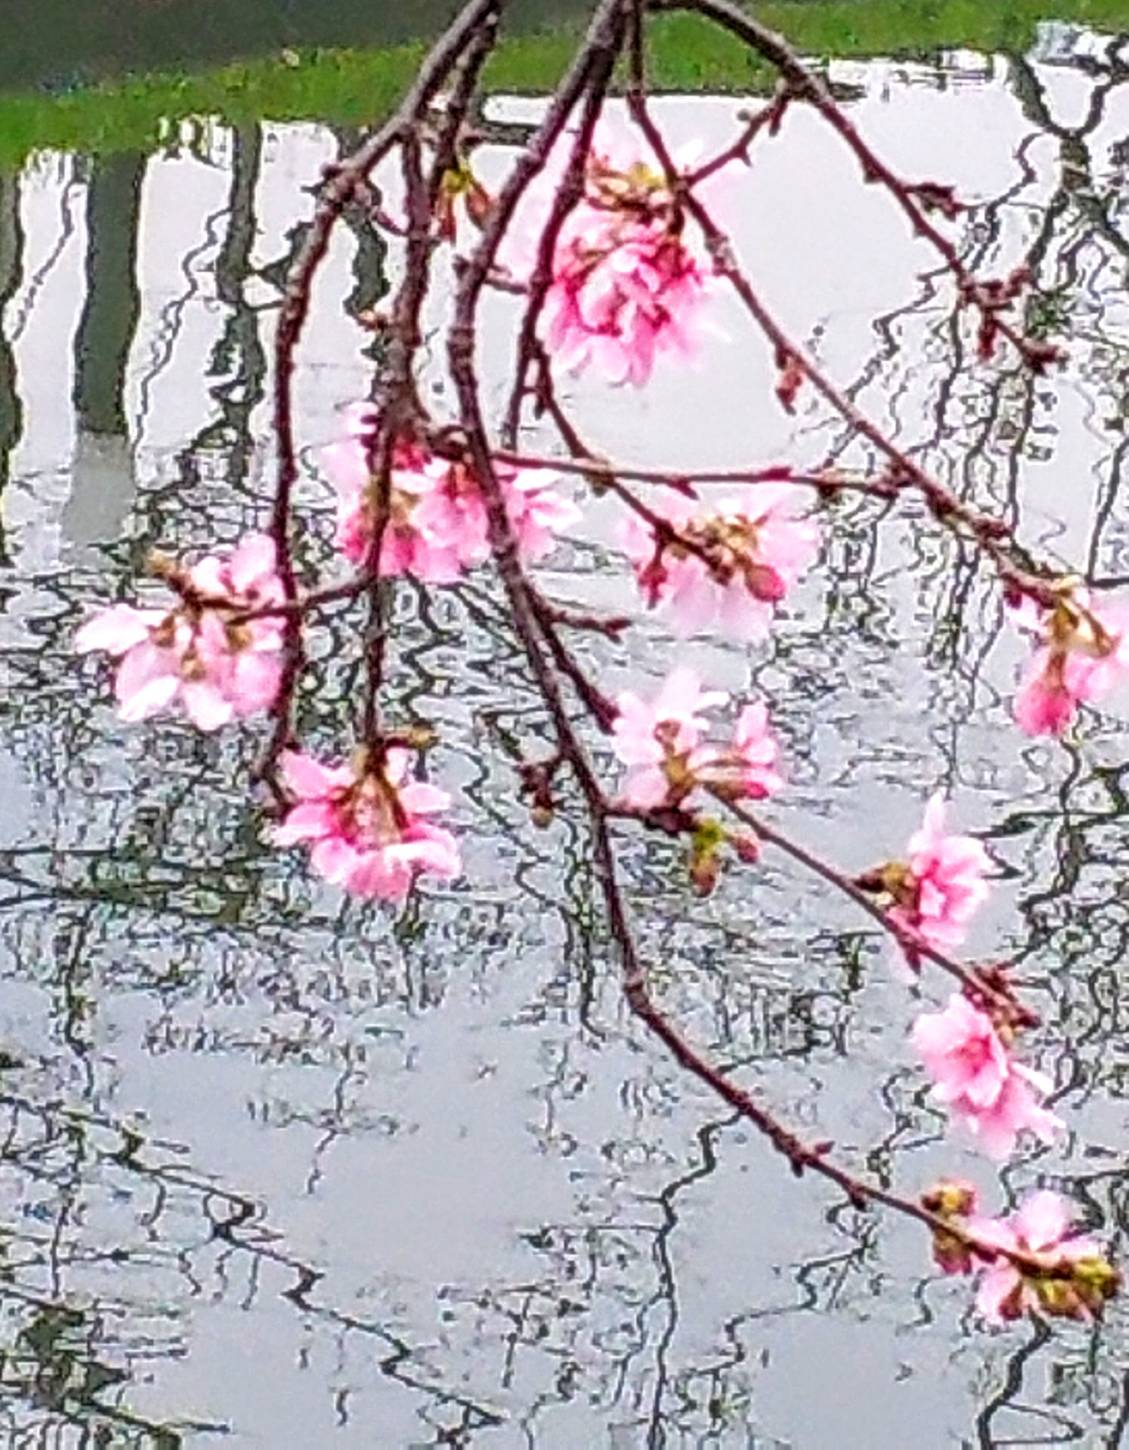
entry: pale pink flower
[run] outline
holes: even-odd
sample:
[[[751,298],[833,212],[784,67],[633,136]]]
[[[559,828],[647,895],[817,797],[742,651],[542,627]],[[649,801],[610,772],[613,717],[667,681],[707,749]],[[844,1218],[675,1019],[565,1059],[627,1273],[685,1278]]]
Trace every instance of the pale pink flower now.
[[[689,757],[708,726],[701,713],[728,700],[724,692],[703,691],[695,671],[681,666],[672,671],[652,701],[648,702],[632,692],[622,692],[617,699],[618,713],[612,728],[612,746],[618,758],[633,769],[625,782],[624,799],[628,804],[644,809],[656,808],[689,782],[683,779]]]
[[[980,1148],[992,1158],[1002,1159],[1011,1154],[1020,1131],[1029,1130],[1043,1142],[1051,1141],[1062,1122],[1040,1105],[1053,1084],[1045,1076],[1013,1060],[990,1017],[961,994],[954,994],[943,1012],[920,1014],[910,1036],[934,1082],[932,1097],[945,1104],[954,1118],[968,1130]]]
[[[1050,1271],[1086,1261],[1106,1267],[1102,1249],[1095,1240],[1074,1234],[1070,1204],[1058,1194],[1046,1189],[1030,1193],[1016,1212],[1006,1218],[973,1218],[967,1226],[982,1243],[1029,1255]],[[1020,1317],[1025,1311],[1053,1307],[1061,1299],[1064,1311],[1081,1318],[1093,1312],[1094,1305],[1087,1302],[1088,1294],[1050,1292],[1050,1305],[1045,1285],[1051,1282],[1024,1274],[1017,1265],[1002,1256],[984,1270],[977,1293],[977,1307],[987,1320],[997,1324]],[[1070,1286],[1070,1278],[1059,1282]]]
[[[981,843],[968,835],[946,835],[944,828],[945,798],[937,792],[928,803],[922,828],[910,838],[908,863],[896,892],[896,904],[890,908],[889,917],[917,938],[934,947],[947,948],[963,941],[969,920],[989,894],[985,874],[991,863]]]
[[[462,536],[451,528],[449,512],[442,516],[447,527],[440,539],[419,529],[416,518],[420,505],[442,485],[448,466],[414,443],[402,439],[395,446],[389,480],[389,510],[382,540],[379,573],[390,578],[408,573],[424,581],[443,584],[454,582],[461,573],[458,544]],[[375,416],[372,408],[359,404],[346,411],[346,437],[322,450],[322,459],[338,493],[336,545],[353,564],[365,563],[372,543],[374,488],[368,450]],[[478,521],[470,517],[467,524],[472,530]]]
[[[816,526],[797,512],[805,501],[801,489],[785,484],[751,484],[735,494],[697,509],[683,498],[666,500],[665,517],[683,538],[705,551],[709,561],[677,542],[666,546],[658,558],[653,533],[633,514],[622,536],[639,584],[652,608],[666,605],[674,626],[685,635],[715,627],[730,638],[757,642],[766,636],[776,607],[810,565],[819,547]]]
[[[951,995],[948,1007],[937,1013],[923,1013],[917,1019],[911,1033],[913,1043],[935,1083],[933,1093],[940,1101],[950,1104],[962,1099],[976,1107],[987,1107],[999,1096],[1010,1068],[1008,1054],[989,1016],[974,1006],[962,993]]]
[[[1042,1101],[1054,1086],[1049,1077],[1013,1060],[998,1097],[988,1106],[974,1105],[964,1098],[955,1101],[950,1108],[971,1135],[978,1148],[994,1160],[1003,1161],[1013,1152],[1018,1136],[1025,1131],[1031,1132],[1041,1143],[1050,1144],[1065,1126],[1060,1118],[1042,1106]]]
[[[546,343],[551,353],[565,366],[577,372],[592,364],[615,384],[643,385],[650,378],[657,357],[666,351],[687,358],[695,348],[695,319],[707,290],[707,278],[682,239],[663,222],[632,221],[584,205],[574,212],[563,230],[554,261],[553,279],[545,300]]]
[[[207,556],[189,571],[166,570],[182,597],[173,609],[118,604],[96,614],[76,634],[77,651],[103,650],[120,659],[114,683],[121,719],[138,722],[178,702],[196,727],[208,731],[270,707],[276,695],[281,674],[283,631],[280,615],[239,621],[241,613],[281,602],[285,596],[277,575],[274,542],[264,534],[246,536],[229,556]]]
[[[429,784],[408,778],[409,752],[392,747],[367,763],[326,766],[307,754],[286,751],[280,761],[283,780],[295,801],[273,834],[275,844],[286,846],[301,843],[309,846],[312,868],[327,880],[360,897],[402,901],[417,875],[425,872],[446,880],[458,874],[462,866],[457,843],[451,833],[426,818],[450,805],[448,794]]]
[[[390,478],[389,512],[381,547],[380,574],[387,576],[409,574],[426,583],[453,584],[465,570],[481,565],[490,555],[486,506],[474,474],[465,464],[435,455],[419,443],[402,441],[396,445]],[[359,404],[346,413],[346,437],[323,450],[323,460],[338,492],[337,546],[353,564],[364,564],[372,543],[374,500],[367,448],[375,417],[371,409]],[[580,519],[580,509],[553,489],[554,477],[496,462],[495,472],[524,562],[536,562],[554,547],[557,533]]]
[[[1026,597],[1011,613],[1017,627],[1034,636],[1039,643],[1014,702],[1014,715],[1021,728],[1029,735],[1062,735],[1074,719],[1079,704],[1101,700],[1129,674],[1129,611],[1124,604],[1096,606],[1087,590],[1080,587],[1064,593],[1054,608],[1044,609]]]
[[[778,744],[769,727],[767,709],[761,701],[745,705],[738,719],[732,743],[727,746],[705,745],[691,752],[688,765],[698,782],[716,790],[730,800],[763,799],[781,789],[784,783],[777,767]]]
[[[776,766],[777,743],[769,728],[766,708],[759,702],[746,706],[739,717],[732,742],[724,744],[703,740],[709,723],[703,716],[712,707],[724,704],[728,697],[722,692],[703,690],[695,671],[681,666],[672,672],[651,702],[627,691],[617,698],[618,714],[612,726],[612,745],[618,758],[632,768],[625,781],[622,799],[628,805],[642,809],[684,805],[698,787],[715,790],[729,800],[762,799],[784,784]]]
[[[503,491],[509,518],[517,539],[519,554],[524,562],[537,562],[551,552],[557,542],[557,535],[580,521],[583,514],[576,504],[545,484],[544,475],[533,469],[515,469],[495,462],[495,472]]]

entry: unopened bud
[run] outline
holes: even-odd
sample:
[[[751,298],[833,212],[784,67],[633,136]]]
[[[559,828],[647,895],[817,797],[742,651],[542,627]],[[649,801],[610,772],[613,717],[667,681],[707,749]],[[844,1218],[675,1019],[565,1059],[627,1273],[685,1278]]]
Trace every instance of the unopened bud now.
[[[933,1260],[942,1272],[949,1275],[966,1275],[974,1268],[974,1257],[970,1248],[958,1235],[941,1230],[934,1230],[932,1238]]]
[[[442,241],[454,242],[457,234],[456,227],[454,200],[455,193],[444,188],[439,191],[435,201],[434,216],[437,226],[437,234]]]
[[[691,842],[689,869],[690,878],[696,892],[703,896],[710,894],[716,886],[720,873],[720,849],[728,838],[728,833],[718,820],[711,817],[701,817],[695,826]]]
[[[720,876],[720,863],[716,852],[691,855],[689,870],[690,878],[693,888],[698,895],[704,897],[710,895],[715,888]]]
[[[977,1204],[977,1191],[974,1185],[964,1180],[946,1179],[940,1180],[921,1195],[922,1206],[944,1218],[963,1217],[974,1212]]]
[[[786,592],[785,582],[777,570],[767,564],[749,564],[744,572],[745,582],[750,593],[757,599],[764,602],[775,603],[783,599]]]
[[[791,352],[778,354],[777,363],[779,373],[775,391],[780,402],[787,412],[792,413],[795,408],[795,401],[805,377],[804,369],[798,357]]]
[[[494,203],[490,194],[477,180],[473,180],[466,194],[466,203],[468,215],[475,226],[480,230],[484,230],[492,212]]]

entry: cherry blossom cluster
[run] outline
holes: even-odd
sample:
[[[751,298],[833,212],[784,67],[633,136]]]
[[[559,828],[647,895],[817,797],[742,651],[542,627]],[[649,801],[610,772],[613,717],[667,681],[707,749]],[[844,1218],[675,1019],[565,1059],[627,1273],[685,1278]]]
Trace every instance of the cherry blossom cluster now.
[[[910,1036],[934,1083],[932,1094],[990,1157],[1003,1159],[1013,1151],[1019,1133],[1028,1129],[1044,1142],[1050,1141],[1062,1123],[1040,1105],[1052,1086],[1045,1076],[1014,1060],[1010,1048],[1017,1027],[1008,997],[997,1007],[967,990],[953,995],[944,1011],[920,1014]],[[907,860],[888,862],[858,878],[858,885],[878,895],[897,934],[900,955],[915,975],[922,967],[921,949],[948,950],[964,941],[971,917],[988,897],[987,873],[992,865],[983,846],[975,837],[945,832],[945,802],[939,793],[928,802],[922,827],[909,838]]]
[[[318,592],[297,597],[282,506],[273,538],[256,533],[190,567],[158,558],[153,569],[169,593],[160,604],[117,604],[96,612],[77,632],[78,651],[104,651],[116,660],[115,691],[123,720],[136,722],[173,707],[206,732],[268,710],[275,713],[278,810],[270,841],[306,850],[313,872],[354,897],[400,904],[421,876],[447,882],[462,871],[458,841],[437,819],[452,806],[448,794],[422,778],[418,736],[381,727],[375,705],[383,670],[369,660],[370,695],[359,745],[346,760],[326,761],[301,748],[289,724],[294,678],[301,672],[300,634]],[[379,612],[378,578],[409,577],[429,586],[451,585],[495,555],[512,597],[537,600],[524,569],[544,559],[582,513],[552,474],[510,450],[489,467],[489,430],[463,402],[459,429],[434,430],[418,404],[409,347],[409,360],[387,385],[387,406],[356,404],[345,412],[342,436],[320,455],[337,495],[335,547],[357,570],[353,583],[323,591],[323,599],[370,593]],[[741,144],[698,174],[664,160],[661,167],[602,138],[586,157],[581,198],[542,244],[552,256],[540,327],[547,365],[538,400],[552,392],[551,368],[590,369],[614,385],[645,386],[663,355],[685,360],[695,351],[716,272],[688,237],[695,218],[720,277],[726,260],[696,205],[694,187]],[[1025,1021],[1001,968],[988,977],[950,959],[988,895],[991,860],[978,839],[946,830],[943,796],[934,795],[904,854],[850,880],[822,868],[889,928],[902,962],[917,976],[929,958],[962,980],[944,1008],[918,1014],[909,1037],[932,1082],[931,1096],[990,1158],[1007,1158],[1024,1132],[1049,1143],[1063,1124],[1045,1105],[1053,1083],[1015,1057],[1016,1035]],[[585,784],[596,825],[624,816],[689,839],[689,882],[702,895],[714,890],[725,848],[750,865],[779,834],[747,808],[783,790],[780,749],[763,700],[744,700],[726,730],[710,718],[731,702],[686,666],[676,667],[651,697],[625,690],[611,705],[541,620],[544,641],[524,642],[532,664],[543,653],[594,710],[626,772],[614,799]],[[776,467],[710,498],[678,479],[644,504],[607,465],[603,476],[629,510],[620,541],[644,604],[684,636],[712,630],[731,640],[759,643],[819,552],[820,538],[803,489]],[[1096,1312],[1117,1286],[1117,1275],[1095,1242],[1072,1232],[1068,1207],[1059,1195],[1040,1189],[1007,1218],[982,1217],[969,1184],[945,1180],[906,1210],[931,1224],[937,1261],[946,1273],[978,1274],[978,1308],[995,1323],[1029,1312],[1082,1317]],[[1083,704],[1102,699],[1129,670],[1129,609],[1097,604],[1080,582],[1027,576],[1027,586],[1008,583],[1008,604],[1036,648],[1013,706],[1016,720],[1030,735],[1063,735]],[[432,242],[458,243],[457,203],[486,240],[503,199],[488,195],[459,151],[457,126],[450,133],[456,164],[437,178],[430,201]],[[559,707],[552,705],[558,752],[526,775],[537,813],[551,817],[551,774],[563,760],[586,765],[586,751]],[[788,408],[813,367],[776,338],[780,401]],[[988,293],[977,299],[996,332],[1012,336]],[[580,446],[566,424],[560,429],[583,472]],[[922,484],[941,522],[961,505],[939,506]],[[986,547],[1003,535],[986,527],[974,535]],[[513,435],[521,412],[523,373],[515,393]],[[527,338],[536,338],[537,313],[529,312]],[[818,1163],[796,1153],[797,1170]],[[508,525],[512,546],[496,547]]]
[[[988,1321],[996,1324],[1017,1319],[1027,1312],[1080,1319],[1093,1318],[1119,1287],[1120,1278],[1097,1241],[1074,1231],[1070,1206],[1059,1194],[1045,1188],[1031,1192],[1013,1214],[995,1218],[978,1215],[976,1187],[960,1180],[942,1180],[922,1196],[922,1205],[944,1222],[934,1233],[934,1258],[946,1274],[979,1274],[977,1308]]]
[[[178,597],[172,607],[117,605],[97,612],[79,629],[75,647],[81,652],[104,651],[119,659],[115,684],[121,718],[132,724],[178,704],[193,724],[207,732],[273,707],[283,671],[285,594],[276,570],[276,544],[263,534],[245,537],[229,556],[211,554],[189,569],[158,557],[153,567]],[[427,873],[445,880],[458,873],[461,861],[454,837],[427,818],[450,804],[443,791],[409,777],[410,753],[401,746],[362,749],[350,765],[327,766],[295,749],[284,754],[279,765],[292,805],[272,837],[277,845],[307,844],[314,872],[358,897],[401,902],[417,875]],[[473,475],[462,460],[441,457],[415,441],[395,445],[390,474],[389,509],[381,545],[379,573],[385,576],[409,574],[429,584],[449,584],[490,557],[486,507]],[[337,546],[349,561],[365,566],[373,542],[377,482],[372,473],[373,409],[360,404],[347,411],[344,437],[324,450],[324,461],[338,489]],[[523,560],[538,561],[554,547],[557,533],[580,518],[576,505],[546,485],[543,474],[498,465],[497,475]]]
[[[443,585],[455,582],[464,572],[485,563],[490,553],[486,508],[479,485],[465,461],[438,456],[417,440],[401,439],[393,446],[388,511],[381,543],[378,573],[386,578],[409,574],[422,582]],[[355,405],[345,412],[345,437],[323,449],[322,458],[337,491],[337,547],[353,564],[365,565],[372,542],[378,503],[371,453],[377,419],[371,405]],[[498,463],[495,469],[523,561],[538,562],[554,547],[556,534],[581,518],[577,506],[545,483],[544,476],[533,470],[520,470]]]
[[[623,531],[623,542],[633,566],[637,583],[649,607],[664,607],[677,631],[689,635],[712,627],[735,640],[760,641],[767,635],[775,608],[813,562],[820,542],[815,524],[803,515],[804,499],[801,489],[785,484],[752,485],[703,506],[673,494],[665,495],[662,505],[663,530],[631,513]]]
[[[1129,610],[1122,604],[1098,606],[1084,587],[1068,582],[1051,608],[1040,605],[1026,595],[1018,600],[1012,612],[1018,628],[1035,639],[1037,647],[1014,703],[1015,718],[1023,730],[1030,735],[1062,735],[1074,720],[1079,704],[1100,700],[1129,674]]]
[[[402,902],[417,875],[426,872],[445,880],[458,875],[462,866],[455,836],[427,818],[450,807],[450,798],[444,791],[424,781],[410,778],[411,755],[406,748],[395,746],[377,750],[361,748],[352,762],[330,766],[296,750],[282,753],[281,772],[293,802],[272,837],[278,846],[306,845],[312,866],[319,875],[357,897]]]
[[[662,352],[689,359],[696,347],[696,320],[709,288],[708,273],[684,241],[681,211],[665,177],[647,161],[613,159],[606,147],[589,155],[584,198],[566,220],[556,246],[551,284],[545,299],[546,342],[559,363],[577,372],[591,366],[614,384],[644,385],[650,378],[657,358]]]
[[[181,597],[173,608],[116,605],[96,613],[79,630],[75,645],[81,652],[101,650],[119,657],[115,686],[122,719],[135,723],[177,703],[196,727],[209,731],[271,707],[279,688],[284,640],[280,613],[269,612],[284,600],[271,539],[256,534],[246,537],[229,556],[208,556],[189,570],[158,560],[158,570]],[[329,767],[298,751],[286,751],[279,763],[292,803],[272,838],[280,846],[307,844],[314,871],[359,897],[402,901],[416,876],[426,872],[445,880],[459,873],[460,857],[455,838],[428,818],[451,803],[444,791],[409,776],[412,755],[401,745],[360,750],[352,763]]]
[[[240,616],[282,602],[283,590],[277,575],[275,544],[263,534],[248,535],[229,556],[209,555],[187,571],[158,557],[152,563],[179,597],[175,605],[136,607],[121,603],[95,613],[78,632],[75,643],[78,652],[105,651],[119,660],[114,687],[123,720],[136,723],[177,704],[197,728],[210,731],[269,708],[275,699],[281,675],[283,638],[280,617],[268,615],[246,619]]]

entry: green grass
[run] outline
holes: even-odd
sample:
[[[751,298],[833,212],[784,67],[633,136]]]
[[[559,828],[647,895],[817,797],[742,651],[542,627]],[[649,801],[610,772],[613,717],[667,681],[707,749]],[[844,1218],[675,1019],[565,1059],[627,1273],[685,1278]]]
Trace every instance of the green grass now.
[[[387,113],[416,72],[425,47],[413,45],[375,51],[316,51],[290,57],[290,65],[273,56],[192,75],[154,74],[80,88],[61,96],[19,93],[0,96],[0,166],[16,166],[36,150],[72,150],[91,153],[155,147],[164,122],[190,116],[213,116],[229,123],[315,119],[347,125],[371,122]],[[803,0],[773,0],[757,6],[756,14],[807,54],[829,56],[921,56],[958,45],[984,51],[1025,49],[1031,44],[1037,21],[1052,17],[1079,21],[1100,29],[1129,28],[1129,0]],[[766,70],[724,34],[689,16],[668,16],[653,29],[652,63],[656,87],[673,90],[764,90]],[[560,32],[505,39],[489,68],[489,85],[496,90],[539,92],[551,89],[567,61],[576,33]]]

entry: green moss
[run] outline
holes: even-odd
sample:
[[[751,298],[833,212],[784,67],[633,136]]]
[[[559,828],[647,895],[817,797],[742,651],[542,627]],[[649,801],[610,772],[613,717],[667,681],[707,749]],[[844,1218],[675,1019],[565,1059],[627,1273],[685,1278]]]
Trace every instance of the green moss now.
[[[376,51],[322,51],[250,61],[195,75],[157,74],[81,88],[60,97],[18,93],[0,97],[0,165],[16,166],[32,152],[46,150],[93,152],[153,148],[168,121],[190,116],[214,116],[224,121],[319,119],[346,125],[371,122],[388,112],[418,69],[424,46],[412,45]],[[1072,19],[1105,30],[1129,23],[1129,0],[777,0],[757,6],[757,15],[807,54],[826,56],[922,56],[959,45],[983,51],[1027,48],[1040,18]],[[692,16],[663,16],[652,31],[651,60],[656,87],[683,91],[763,91],[769,78],[764,66],[723,33]],[[563,31],[506,39],[489,66],[489,85],[496,90],[541,92],[551,88],[566,65],[576,32]]]

